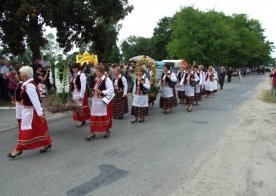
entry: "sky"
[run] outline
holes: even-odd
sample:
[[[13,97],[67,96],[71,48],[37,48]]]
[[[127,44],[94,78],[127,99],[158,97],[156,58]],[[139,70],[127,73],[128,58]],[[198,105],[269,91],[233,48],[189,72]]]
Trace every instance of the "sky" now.
[[[274,0],[205,0],[129,0],[129,4],[134,5],[134,10],[121,22],[123,26],[119,34],[119,43],[131,35],[147,37],[151,37],[153,33],[153,30],[156,26],[158,21],[165,16],[172,16],[183,7],[192,6],[201,10],[204,11],[212,10],[221,11],[228,15],[244,13],[250,18],[259,20],[265,30],[265,35],[269,41],[274,42],[274,46],[276,46],[276,14],[276,1]],[[275,58],[276,56],[276,50],[271,54]]]

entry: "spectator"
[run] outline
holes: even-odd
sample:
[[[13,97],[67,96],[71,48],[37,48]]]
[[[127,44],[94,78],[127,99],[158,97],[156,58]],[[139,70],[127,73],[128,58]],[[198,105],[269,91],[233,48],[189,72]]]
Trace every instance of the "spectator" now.
[[[3,88],[2,90],[3,84],[3,79],[2,75],[1,70],[4,65],[4,60],[2,59],[0,59],[0,97],[3,98],[3,90],[2,92]]]
[[[220,89],[223,90],[224,83],[226,74],[225,72],[225,68],[222,66],[219,71],[219,77],[218,75],[219,79]]]
[[[233,68],[229,67],[227,73],[228,82],[231,83],[232,73],[232,69]]]
[[[275,66],[272,70],[271,74],[270,75],[271,79],[272,77],[272,84],[271,93],[271,97],[274,96],[276,96],[276,68]]]
[[[34,80],[38,87],[39,93],[41,98],[43,98],[47,96],[47,92],[46,81],[48,77],[49,71],[49,69],[46,69],[46,73],[44,74],[42,70],[42,65],[38,64],[37,66],[36,64],[36,70],[34,74]]]
[[[12,102],[16,101],[15,100],[14,93],[15,95],[15,90],[17,86],[16,71],[11,67],[10,66],[10,71],[8,75],[9,82],[7,87],[9,91],[9,92]]]
[[[3,80],[2,81],[1,90],[2,94],[1,94],[3,99],[5,99],[7,101],[11,100],[10,99],[8,89],[8,85],[9,81],[8,76],[9,75],[11,66],[9,61],[5,61],[5,65],[1,68],[1,72]]]

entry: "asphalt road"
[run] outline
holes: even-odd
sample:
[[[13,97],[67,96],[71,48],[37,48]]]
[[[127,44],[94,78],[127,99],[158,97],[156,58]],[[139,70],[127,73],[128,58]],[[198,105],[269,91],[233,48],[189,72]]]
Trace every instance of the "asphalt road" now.
[[[88,126],[79,129],[75,128],[71,118],[67,118],[54,122],[49,123],[50,132],[53,140],[53,149],[45,154],[39,154],[37,150],[25,151],[21,157],[11,161],[6,156],[15,146],[17,138],[17,129],[0,133],[0,196],[36,196],[45,195],[58,196],[62,195],[77,196],[86,195],[113,196],[117,195],[124,196],[140,195],[151,196],[170,195],[182,181],[191,179],[209,154],[209,149],[218,142],[227,128],[238,122],[237,109],[248,98],[255,94],[254,87],[268,76],[250,76],[245,78],[240,85],[235,77],[231,84],[225,83],[225,90],[219,92],[215,98],[203,99],[199,106],[194,106],[192,113],[187,113],[185,105],[180,105],[169,115],[164,114],[157,104],[150,109],[150,115],[144,123],[130,124],[132,118],[129,114],[122,120],[114,120],[113,127],[110,138],[104,140],[103,135],[97,135],[97,140],[88,143],[84,139],[90,131]]]

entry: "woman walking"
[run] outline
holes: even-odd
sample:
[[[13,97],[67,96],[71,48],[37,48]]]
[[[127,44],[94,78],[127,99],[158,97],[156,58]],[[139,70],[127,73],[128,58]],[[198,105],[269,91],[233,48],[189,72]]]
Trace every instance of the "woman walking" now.
[[[23,152],[23,150],[28,150],[43,147],[40,151],[40,153],[44,153],[51,148],[51,139],[48,132],[48,128],[46,119],[43,113],[43,110],[41,106],[41,102],[40,102],[38,89],[33,79],[33,70],[30,66],[25,66],[20,69],[20,75],[23,82],[22,87],[21,93],[22,105],[22,118],[18,142],[16,148],[12,152],[8,154],[8,157],[13,158],[20,156]]]
[[[213,86],[214,81],[214,77],[215,77],[214,73],[213,68],[211,65],[208,69],[208,73],[207,71],[205,78],[205,83],[206,97],[208,98],[213,94],[214,84]]]
[[[195,90],[195,82],[198,81],[199,81],[198,75],[195,72],[194,74],[191,65],[188,65],[187,68],[187,75],[186,73],[184,81],[185,87],[185,91],[186,103],[188,107],[187,108],[188,112],[191,112],[192,110],[192,106],[194,102]]]
[[[119,67],[115,67],[114,70],[114,75],[113,84],[114,88],[115,96],[112,101],[113,111],[113,116],[114,118],[123,119],[124,114],[128,113],[128,99],[127,95],[128,87],[126,78],[120,74],[120,70],[121,71]]]
[[[148,97],[147,92],[149,92],[150,88],[150,84],[148,79],[145,74],[145,69],[142,67],[140,67],[136,76],[136,78],[133,89],[133,100],[131,114],[132,115],[136,118],[132,120],[131,123],[139,122],[143,122],[145,116],[148,116],[149,105],[148,102]]]
[[[105,68],[101,65],[97,65],[95,69],[96,77],[93,87],[93,94],[91,107],[90,126],[90,136],[85,139],[88,141],[94,140],[96,136],[94,132],[101,132],[105,133],[104,138],[108,138],[110,135],[110,130],[112,127],[112,101],[107,104],[103,102],[102,98],[106,96],[111,96],[114,92],[114,90],[112,82],[109,78],[105,76]]]
[[[73,63],[71,67],[72,68],[73,76],[70,83],[70,87],[72,94],[74,102],[75,100],[76,106],[77,108],[73,110],[73,120],[77,122],[76,126],[77,128],[81,127],[85,125],[86,121],[90,119],[90,110],[88,102],[88,93],[86,89],[86,82],[87,82],[85,74],[81,71],[81,65],[78,63]]]
[[[185,104],[185,93],[184,80],[185,76],[186,72],[185,74],[185,69],[184,65],[180,65],[180,70],[177,76],[177,83],[178,97],[180,101],[179,104]]]
[[[177,105],[177,99],[176,99],[174,91],[175,85],[177,81],[176,75],[171,71],[170,70],[170,65],[166,64],[164,66],[164,71],[162,74],[160,84],[161,82],[161,88],[160,86],[161,91],[160,104],[160,108],[164,108],[165,109],[164,113],[167,114],[169,114],[172,107],[176,107]]]

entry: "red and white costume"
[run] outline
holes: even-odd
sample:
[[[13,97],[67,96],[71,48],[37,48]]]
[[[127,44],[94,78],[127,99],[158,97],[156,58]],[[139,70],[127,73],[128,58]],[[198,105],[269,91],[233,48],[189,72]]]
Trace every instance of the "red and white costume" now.
[[[44,116],[43,111],[39,97],[39,92],[37,87],[32,77],[29,80],[25,81],[22,85],[21,97],[22,101],[22,120],[20,129],[18,142],[16,148],[19,151],[33,149],[49,145],[51,144],[51,139],[48,132],[48,128],[46,120],[42,121],[38,116]]]
[[[112,100],[107,106],[102,100],[102,96],[106,95],[111,96],[114,92],[114,90],[112,82],[109,78],[104,75],[100,78],[96,78],[95,85],[94,83],[92,102],[91,108],[90,125],[90,131],[91,133],[98,132],[105,132],[109,129],[112,128]],[[97,89],[101,90],[103,94],[99,95],[96,93]]]
[[[76,74],[74,74],[71,83],[71,88],[73,99],[76,103],[78,107],[81,107],[80,110],[75,109],[74,111],[73,109],[73,120],[76,121],[82,121],[89,120],[90,118],[90,110],[88,102],[88,94],[86,90],[86,77],[84,73],[80,73],[82,72],[80,71]]]

